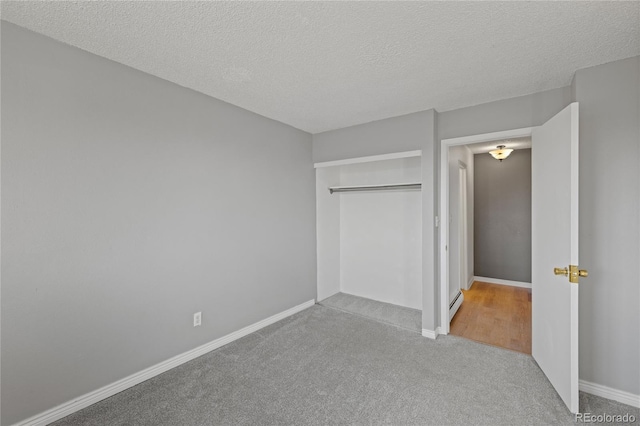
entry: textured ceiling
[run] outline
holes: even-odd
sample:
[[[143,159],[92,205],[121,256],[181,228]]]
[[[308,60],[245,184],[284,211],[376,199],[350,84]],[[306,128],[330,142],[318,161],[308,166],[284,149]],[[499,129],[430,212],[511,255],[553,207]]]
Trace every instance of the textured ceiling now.
[[[640,54],[640,2],[199,2],[96,1],[84,2],[56,2],[2,1],[2,18],[18,25],[312,133],[324,131],[431,108],[443,111],[569,85],[575,70]]]

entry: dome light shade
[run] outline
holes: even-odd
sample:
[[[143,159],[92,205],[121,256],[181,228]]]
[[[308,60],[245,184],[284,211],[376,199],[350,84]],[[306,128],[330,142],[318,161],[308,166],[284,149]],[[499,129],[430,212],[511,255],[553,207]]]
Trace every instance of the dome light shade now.
[[[493,157],[494,158],[502,162],[505,159],[513,152],[513,149],[506,149],[505,145],[499,145],[496,149],[489,152]]]

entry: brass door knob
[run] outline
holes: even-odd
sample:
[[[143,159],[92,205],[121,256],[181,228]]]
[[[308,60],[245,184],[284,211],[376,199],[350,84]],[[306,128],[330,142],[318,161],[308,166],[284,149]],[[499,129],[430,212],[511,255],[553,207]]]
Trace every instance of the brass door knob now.
[[[558,267],[554,268],[554,273],[555,275],[559,275],[568,276],[569,273],[568,268],[556,268]]]
[[[578,283],[579,277],[588,277],[588,271],[579,269],[576,265],[569,265],[569,268],[554,268],[554,274],[559,275],[568,276],[571,283]]]

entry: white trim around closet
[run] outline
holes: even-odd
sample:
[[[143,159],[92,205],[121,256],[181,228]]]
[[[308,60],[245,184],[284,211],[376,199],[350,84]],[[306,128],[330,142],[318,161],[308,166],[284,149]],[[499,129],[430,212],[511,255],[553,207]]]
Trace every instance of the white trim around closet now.
[[[314,168],[328,167],[362,163],[377,161],[406,158],[415,157],[419,157],[423,154],[421,150],[410,151],[400,152],[378,155],[351,158],[339,160],[322,162],[314,163]]]

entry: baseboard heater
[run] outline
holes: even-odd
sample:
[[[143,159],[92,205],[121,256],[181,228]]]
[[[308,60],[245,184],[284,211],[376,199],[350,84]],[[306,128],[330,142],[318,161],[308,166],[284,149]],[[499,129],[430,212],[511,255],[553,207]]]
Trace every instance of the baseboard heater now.
[[[449,311],[449,320],[451,321],[461,305],[464,299],[464,294],[460,291],[458,291],[458,292],[451,302],[450,304]]]

